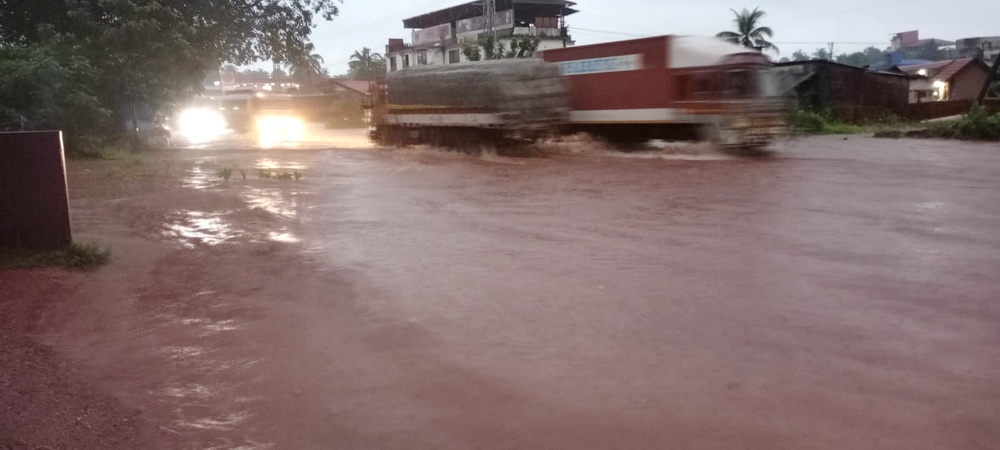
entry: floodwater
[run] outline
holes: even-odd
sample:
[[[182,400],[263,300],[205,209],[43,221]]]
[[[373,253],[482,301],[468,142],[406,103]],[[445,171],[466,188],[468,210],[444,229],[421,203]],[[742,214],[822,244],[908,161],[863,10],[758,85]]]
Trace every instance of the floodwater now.
[[[997,144],[826,137],[777,142],[766,156],[729,155],[702,144],[665,144],[645,152],[619,153],[582,141],[547,143],[534,157],[472,156],[438,150],[372,148],[358,131],[332,132],[305,145],[279,149],[233,148],[235,142],[178,150],[167,157],[185,165],[175,186],[113,201],[72,194],[77,173],[69,174],[77,232],[111,244],[115,261],[74,292],[74,301],[47,318],[49,340],[158,428],[164,448],[796,448],[995,448],[1000,445],[1000,153]],[[235,170],[227,182],[218,173],[225,166]]]

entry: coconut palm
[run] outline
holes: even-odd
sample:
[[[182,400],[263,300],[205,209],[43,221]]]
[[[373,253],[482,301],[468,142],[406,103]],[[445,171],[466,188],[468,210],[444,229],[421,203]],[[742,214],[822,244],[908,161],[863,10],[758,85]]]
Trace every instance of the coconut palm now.
[[[312,53],[315,49],[314,45],[309,43],[297,54],[290,57],[287,65],[289,74],[294,80],[303,85],[312,85],[322,76],[323,72],[322,64],[325,62],[321,55]]]
[[[766,39],[773,38],[773,31],[769,27],[763,26],[758,27],[758,22],[766,13],[757,7],[752,12],[744,8],[739,12],[731,9],[735,16],[734,21],[737,27],[737,31],[724,31],[717,34],[718,37],[743,46],[760,50],[772,50],[778,53],[778,48]]]
[[[354,52],[349,63],[349,74],[353,79],[371,81],[385,74],[386,70],[386,62],[384,57],[380,54],[376,52],[372,52],[370,48],[364,47],[363,49]]]

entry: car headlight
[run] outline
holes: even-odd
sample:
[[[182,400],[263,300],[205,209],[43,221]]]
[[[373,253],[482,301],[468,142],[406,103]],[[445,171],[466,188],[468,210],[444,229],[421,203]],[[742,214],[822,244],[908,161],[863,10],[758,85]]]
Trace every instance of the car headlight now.
[[[224,133],[226,129],[226,122],[222,115],[217,112],[206,109],[190,109],[181,113],[178,123],[180,133],[193,141],[198,141],[207,140],[218,136]]]

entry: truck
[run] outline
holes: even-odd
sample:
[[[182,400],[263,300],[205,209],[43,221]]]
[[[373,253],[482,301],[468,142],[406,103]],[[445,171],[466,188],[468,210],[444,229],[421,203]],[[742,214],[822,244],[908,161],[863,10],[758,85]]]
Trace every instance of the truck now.
[[[568,87],[557,66],[538,59],[509,59],[460,64],[418,66],[388,74],[383,82],[375,85],[370,110],[371,136],[375,141],[386,144],[417,142],[459,147],[478,141],[505,141],[532,140],[567,122],[569,113],[569,98]]]
[[[733,147],[763,146],[784,132],[783,107],[775,91],[770,62],[761,52],[712,37],[682,36],[661,36],[648,38],[547,50],[528,60],[501,60],[433,66],[418,66],[391,73],[375,88],[369,113],[372,139],[384,144],[422,143],[452,145],[479,139],[512,138],[529,139],[548,134],[588,133],[615,143],[637,143],[653,139],[674,140],[706,140]]]

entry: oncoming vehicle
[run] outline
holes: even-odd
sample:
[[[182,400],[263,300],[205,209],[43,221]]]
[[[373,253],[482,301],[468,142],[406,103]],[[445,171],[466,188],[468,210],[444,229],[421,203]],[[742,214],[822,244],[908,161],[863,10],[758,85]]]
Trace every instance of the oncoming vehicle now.
[[[264,144],[273,144],[279,142],[301,140],[305,129],[304,123],[295,112],[294,96],[247,90],[237,90],[222,94],[198,98],[180,113],[176,124],[178,132],[192,142],[203,142],[233,131],[242,133],[254,132]]]

